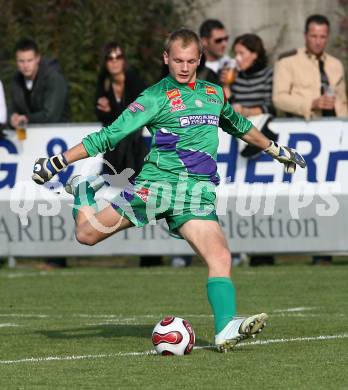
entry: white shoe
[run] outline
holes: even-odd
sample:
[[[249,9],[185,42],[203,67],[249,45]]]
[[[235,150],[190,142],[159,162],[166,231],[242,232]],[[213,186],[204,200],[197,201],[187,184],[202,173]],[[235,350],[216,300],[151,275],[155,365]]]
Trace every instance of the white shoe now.
[[[238,342],[250,337],[255,337],[257,333],[260,333],[266,324],[266,320],[268,319],[268,315],[264,313],[260,313],[246,318],[237,318],[230,321],[225,327],[222,331],[215,336],[215,344],[220,352],[226,352],[230,349],[234,347]]]
[[[91,188],[96,192],[105,184],[105,182],[102,176],[97,174],[96,175],[92,175],[88,176],[77,175],[70,177],[65,186],[65,190],[66,192],[75,196],[76,192],[78,186],[84,182],[87,186],[87,182]]]

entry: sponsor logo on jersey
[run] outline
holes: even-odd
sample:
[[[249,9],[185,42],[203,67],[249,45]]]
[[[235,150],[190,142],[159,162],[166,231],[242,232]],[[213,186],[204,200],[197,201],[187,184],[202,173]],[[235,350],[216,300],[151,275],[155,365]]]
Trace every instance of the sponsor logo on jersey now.
[[[177,98],[173,98],[170,102],[170,106],[171,106],[170,112],[174,112],[184,110],[186,109],[186,107],[181,97]]]
[[[144,106],[139,103],[135,101],[131,103],[128,107],[129,110],[134,113],[138,110],[142,112],[146,111],[145,110]]]
[[[147,202],[149,194],[150,194],[150,192],[148,188],[143,187],[141,188],[135,192],[139,197],[140,198],[145,202]]]
[[[195,105],[200,108],[203,107],[203,102],[201,100],[197,99],[195,101]]]
[[[220,105],[222,105],[222,102],[220,100],[213,98],[209,97],[208,99],[207,97],[207,102],[210,103]]]
[[[206,94],[213,94],[217,95],[217,91],[216,91],[215,87],[211,86],[205,86]]]
[[[171,100],[175,98],[180,97],[181,95],[180,91],[176,88],[177,89],[173,89],[166,92],[167,98],[168,96],[169,100]]]
[[[219,124],[219,117],[215,115],[207,114],[203,114],[205,115],[191,115],[179,117],[180,127],[186,127],[196,125],[209,125],[218,126]]]

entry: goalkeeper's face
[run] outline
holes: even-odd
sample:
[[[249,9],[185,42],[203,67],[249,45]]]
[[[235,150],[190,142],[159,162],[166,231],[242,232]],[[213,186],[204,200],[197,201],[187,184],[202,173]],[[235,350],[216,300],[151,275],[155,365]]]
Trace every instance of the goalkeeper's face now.
[[[185,46],[183,44],[182,40],[177,40],[171,43],[169,53],[164,52],[164,61],[168,66],[170,75],[178,82],[183,84],[188,83],[195,82],[196,78],[196,71],[198,66],[200,62],[200,57],[199,50],[196,43],[192,42]]]

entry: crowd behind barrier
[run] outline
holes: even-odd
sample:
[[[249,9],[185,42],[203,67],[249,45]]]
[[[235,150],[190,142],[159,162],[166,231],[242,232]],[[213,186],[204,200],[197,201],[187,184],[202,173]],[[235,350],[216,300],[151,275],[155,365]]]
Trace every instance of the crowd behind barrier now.
[[[307,158],[308,170],[300,171],[292,178],[283,173],[281,166],[264,154],[253,160],[245,160],[238,152],[243,146],[242,141],[237,141],[221,131],[218,159],[218,167],[221,178],[218,194],[218,213],[231,247],[236,251],[251,253],[271,253],[294,253],[339,252],[348,251],[348,241],[343,233],[347,231],[348,212],[347,208],[348,186],[345,173],[348,159],[348,121],[333,118],[329,119],[307,121],[292,119],[274,120],[271,124],[272,130],[278,133],[283,144],[295,147]],[[33,152],[40,155],[49,150],[63,151],[75,144],[83,136],[98,128],[98,124],[56,124],[58,125],[28,127],[26,141],[19,141],[13,131],[7,138],[0,140],[0,147],[3,158],[0,168],[0,200],[1,204],[0,227],[0,256],[32,256],[126,254],[149,255],[190,254],[191,250],[184,241],[170,238],[164,224],[150,225],[142,229],[134,228],[115,236],[92,248],[77,244],[73,234],[74,226],[71,216],[71,199],[64,191],[62,186],[70,176],[79,173],[86,174],[101,169],[102,161],[98,158],[92,158],[78,163],[61,172],[53,182],[51,191],[37,185],[30,180]],[[120,188],[107,187],[100,193],[99,198],[111,199],[119,192]],[[52,134],[52,128],[56,129],[59,136]],[[332,135],[326,139],[327,131]],[[121,174],[119,180],[124,180]]]
[[[272,253],[296,252],[347,251],[346,240],[339,233],[330,241],[322,238],[333,235],[332,226],[340,226],[342,233],[346,227],[346,183],[343,172],[348,152],[347,140],[348,122],[340,119],[348,116],[345,78],[342,63],[325,51],[330,31],[329,21],[323,15],[311,15],[305,23],[305,47],[285,53],[276,63],[273,77],[273,69],[267,63],[267,56],[261,38],[254,34],[244,34],[236,38],[232,46],[236,58],[227,55],[229,38],[223,24],[216,20],[207,20],[199,27],[204,53],[198,73],[198,77],[220,84],[235,110],[255,120],[267,137],[293,147],[299,147],[307,159],[308,168],[306,172],[299,172],[292,178],[276,169],[267,170],[271,165],[269,158],[253,147],[242,148],[242,144],[221,134],[218,161],[223,184],[219,191],[221,199],[227,199],[226,214],[220,217],[224,228],[228,228],[231,247],[236,251],[251,253],[270,253],[269,241],[274,238],[273,229],[278,223],[278,244],[272,246]],[[9,189],[19,197],[18,184],[29,180],[33,157],[61,152],[81,141],[86,132],[99,129],[97,125],[46,125],[36,128],[34,124],[67,122],[69,118],[68,87],[57,60],[43,58],[35,42],[23,39],[16,46],[17,72],[14,77],[11,89],[11,97],[6,116],[6,101],[0,80],[0,124],[7,124],[17,132],[6,131],[0,142],[1,157],[0,164],[0,202],[4,203],[0,228],[0,256],[31,254],[51,255],[86,254],[87,250],[77,244],[71,236],[73,221],[66,218],[69,211],[67,198],[61,193],[59,202],[63,204],[61,214],[44,216],[34,213],[35,206],[27,213],[14,213],[12,207],[15,203]],[[128,69],[126,55],[118,43],[112,42],[105,46],[101,66],[101,72],[96,83],[96,116],[105,126],[110,124],[136,97],[146,86],[134,70]],[[144,228],[143,239],[139,240],[139,233],[127,232],[123,238],[128,245],[113,245],[120,237],[110,239],[96,248],[88,249],[88,254],[188,254],[192,252],[183,242],[170,240],[162,226]],[[146,153],[140,130],[119,145],[116,150],[104,156],[108,163],[97,168],[108,174],[112,173],[105,166],[111,166],[119,173],[129,166],[137,173],[141,168],[140,161]],[[268,235],[264,233],[255,220],[255,214],[261,219],[262,213],[258,209],[254,215],[235,216],[239,200],[245,198],[249,191],[253,192],[251,199],[267,199],[267,191],[278,191],[277,181],[284,187],[275,201],[278,207],[268,221]],[[305,189],[314,200],[307,205],[299,208],[303,214],[304,225],[293,215],[290,205],[301,187],[301,180],[308,183]],[[316,201],[322,197],[330,209],[336,201],[340,212],[329,216],[318,215]],[[308,120],[272,120],[277,108],[288,115]],[[69,176],[80,169],[78,164],[59,175],[60,183],[64,184]],[[307,121],[319,117],[337,117],[331,120]],[[330,261],[329,257],[322,256],[314,260]],[[40,237],[34,238],[33,228],[34,224]],[[34,241],[38,251],[29,248]],[[259,187],[267,183],[268,190]],[[38,194],[38,190],[33,187],[31,192]],[[328,185],[320,189],[319,183]],[[40,202],[40,196],[32,201]]]

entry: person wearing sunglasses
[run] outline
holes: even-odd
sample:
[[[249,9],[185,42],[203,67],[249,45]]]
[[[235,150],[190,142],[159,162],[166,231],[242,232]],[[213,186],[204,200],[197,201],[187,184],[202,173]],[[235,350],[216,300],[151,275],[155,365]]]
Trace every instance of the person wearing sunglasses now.
[[[145,83],[135,70],[132,69],[128,66],[125,54],[120,45],[116,42],[110,42],[105,46],[103,56],[103,61],[97,84],[96,101],[96,115],[98,119],[104,126],[108,126],[117,119],[120,114],[127,108],[146,87]],[[144,158],[147,153],[147,149],[143,140],[141,128],[138,131],[130,135],[120,142],[114,150],[105,152],[104,157],[105,162],[103,168],[103,173],[112,175],[121,172],[127,168],[134,170],[136,176],[142,168]]]
[[[304,46],[281,54],[275,64],[274,71],[273,94],[273,100],[275,107],[289,117],[299,117],[308,120],[323,117],[331,117],[348,118],[348,103],[344,67],[342,61],[327,52],[330,36],[330,21],[325,15],[314,14],[307,17],[304,27]],[[313,257],[312,265],[332,265],[332,256],[319,254]]]
[[[110,42],[105,46],[103,56],[103,64],[98,78],[97,89],[96,114],[99,121],[105,126],[109,126],[136,98],[146,87],[145,83],[135,70],[129,67],[123,50],[117,42]],[[115,149],[104,153],[104,161],[102,173],[111,175],[122,172],[124,169],[129,168],[133,170],[135,176],[139,173],[142,167],[147,150],[142,135],[142,128],[123,139]],[[140,256],[140,266],[153,266],[162,265],[162,260],[161,256]]]
[[[213,19],[206,19],[201,25],[199,31],[200,36],[203,47],[204,56],[202,58],[205,66],[210,69],[217,74],[228,64],[231,62],[231,57],[226,54],[228,43],[229,37],[225,28],[223,24],[219,20]]]

